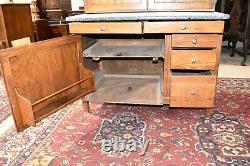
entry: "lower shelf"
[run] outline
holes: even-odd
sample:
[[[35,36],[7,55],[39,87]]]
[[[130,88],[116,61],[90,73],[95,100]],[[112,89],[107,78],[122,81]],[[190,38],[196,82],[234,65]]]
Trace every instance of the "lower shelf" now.
[[[93,101],[109,103],[132,104],[155,105],[163,105],[162,99],[161,86],[161,75],[128,75],[108,74],[104,74],[98,82],[96,86],[96,91],[86,96],[86,101]]]
[[[51,103],[48,104],[43,107],[40,108],[36,110],[34,110],[34,117],[36,122],[37,122],[54,113],[63,108],[70,103],[71,103],[77,100],[82,97],[83,97],[87,94],[91,92],[89,91],[87,91],[81,88],[78,89],[78,90],[72,93],[70,93],[62,97],[57,99]]]

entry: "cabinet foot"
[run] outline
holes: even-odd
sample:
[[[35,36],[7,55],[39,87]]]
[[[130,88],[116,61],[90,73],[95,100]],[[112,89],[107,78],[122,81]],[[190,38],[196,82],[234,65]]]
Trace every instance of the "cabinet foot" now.
[[[211,118],[213,111],[212,109],[206,109],[205,114],[205,115],[207,118]]]
[[[85,112],[91,112],[90,109],[89,102],[87,101],[84,100],[86,99],[82,99],[82,102],[84,109]]]

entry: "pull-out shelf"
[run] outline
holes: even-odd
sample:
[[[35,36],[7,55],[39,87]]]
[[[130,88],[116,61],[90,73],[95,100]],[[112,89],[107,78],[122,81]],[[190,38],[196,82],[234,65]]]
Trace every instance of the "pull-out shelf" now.
[[[156,58],[156,59],[165,57],[164,56],[164,40],[158,39],[106,39],[100,39],[93,45],[84,51],[84,56],[86,57],[90,57],[94,59],[107,58]]]

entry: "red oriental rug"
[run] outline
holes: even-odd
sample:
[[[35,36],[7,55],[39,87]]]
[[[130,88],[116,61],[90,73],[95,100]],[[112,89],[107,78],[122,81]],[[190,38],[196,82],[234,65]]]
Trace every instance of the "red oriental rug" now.
[[[92,113],[85,113],[80,101],[75,102],[64,109],[40,122],[36,127],[28,129],[21,133],[17,134],[13,125],[0,136],[0,165],[56,165],[97,166],[101,165],[120,166],[131,166],[135,165],[140,166],[183,166],[213,166],[215,165],[250,166],[250,80],[238,79],[220,79],[218,82],[216,102],[216,107],[211,118],[204,118],[204,110],[186,109],[170,109],[166,106],[162,107],[126,105],[115,105],[95,103],[91,103]],[[1,83],[0,88],[0,125],[6,122],[6,118],[10,117],[10,111],[4,90]],[[103,148],[107,141],[113,141],[117,139],[127,146],[137,147],[133,150],[125,148],[120,144],[115,148],[109,144],[107,149]],[[140,143],[145,143],[150,140],[144,154],[140,148]],[[129,144],[134,141],[136,144]]]

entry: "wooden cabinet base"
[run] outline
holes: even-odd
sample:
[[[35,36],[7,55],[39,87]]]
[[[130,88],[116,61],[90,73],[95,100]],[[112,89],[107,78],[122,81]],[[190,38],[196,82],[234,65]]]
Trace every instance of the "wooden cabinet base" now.
[[[144,22],[104,22],[72,23],[70,26],[71,33],[83,34],[94,41],[87,46],[82,46],[82,41],[80,36],[68,36],[40,42],[21,47],[8,49],[0,51],[0,58],[7,90],[12,108],[12,112],[16,125],[18,131],[21,131],[36,124],[36,123],[66,106],[66,105],[75,101],[81,99],[85,111],[90,112],[89,102],[96,102],[130,104],[155,105],[161,106],[169,103],[171,107],[200,108],[214,108],[216,82],[218,69],[222,38],[223,27],[221,23],[211,31],[206,32],[207,28],[199,27],[199,23],[203,26],[207,23],[213,24],[211,21],[207,22],[186,22],[189,27],[187,32],[180,33],[174,28],[179,28],[180,22],[178,21],[175,27],[169,28],[171,33],[160,33],[156,30],[154,34],[149,33],[145,34],[146,27],[143,28]],[[173,26],[175,22],[169,21],[168,24]],[[162,26],[157,23],[159,27],[164,28],[165,22]],[[196,28],[200,31],[195,33]],[[207,114],[211,114],[208,109]]]

